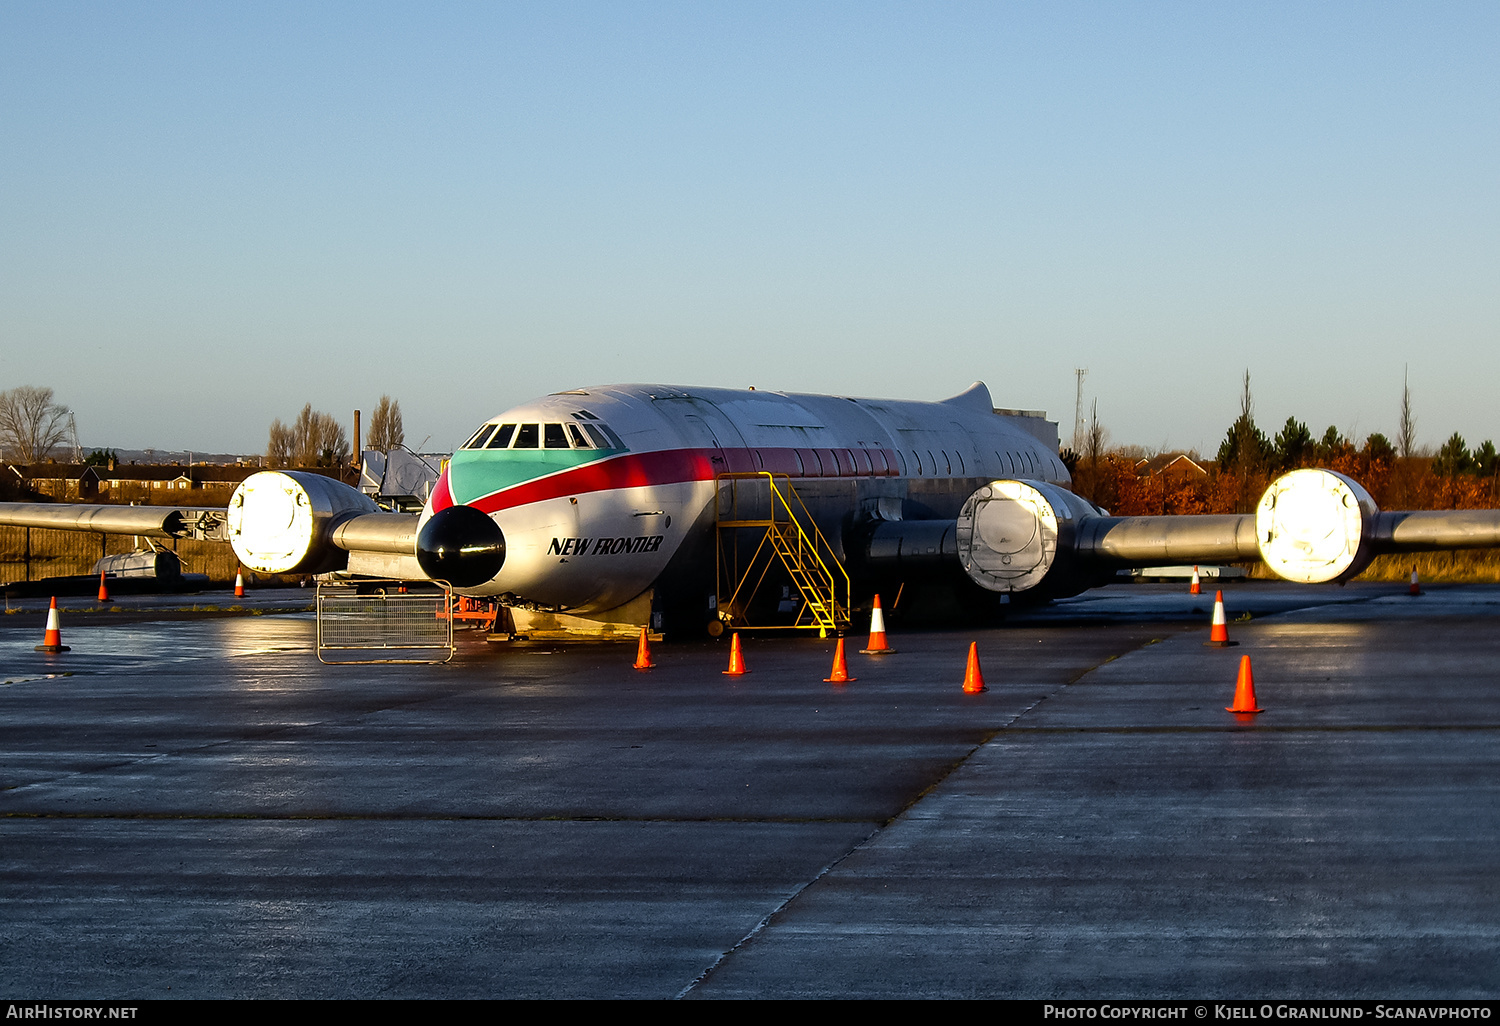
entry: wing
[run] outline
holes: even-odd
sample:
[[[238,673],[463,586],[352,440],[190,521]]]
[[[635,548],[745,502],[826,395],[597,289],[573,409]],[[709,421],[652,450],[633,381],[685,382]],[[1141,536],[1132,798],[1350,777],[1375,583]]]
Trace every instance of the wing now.
[[[250,476],[237,488],[227,508],[11,503],[0,503],[0,525],[9,526],[229,542],[244,565],[261,573],[318,573],[341,570],[377,576],[417,580],[426,578],[415,558],[418,515],[381,512],[366,495],[329,477],[297,471],[264,471]]]
[[[974,582],[990,591],[1051,597],[1074,594],[1110,580],[1117,569],[1175,563],[1265,562],[1279,577],[1304,583],[1348,580],[1381,553],[1500,547],[1500,510],[1380,512],[1367,492],[1351,478],[1326,470],[1296,470],[1274,481],[1251,515],[1113,517],[1058,485],[1038,481],[996,480],[971,493],[955,521],[867,521],[843,539],[852,570],[899,573],[957,563]],[[229,541],[245,567],[264,573],[317,573],[334,571],[411,580],[432,579],[418,559],[418,515],[381,512],[367,496],[331,478],[299,471],[262,471],[243,481],[226,509],[0,503],[0,525]],[[444,538],[443,546],[463,549],[465,538]]]
[[[900,562],[957,561],[972,580],[989,591],[1055,597],[1075,594],[1111,580],[1118,569],[1168,564],[1264,561],[1278,576],[1301,584],[1349,580],[1383,553],[1500,547],[1500,510],[1381,512],[1359,483],[1333,471],[1311,469],[1289,472],[1270,485],[1253,514],[1225,515],[1113,517],[1060,486],[1034,481],[994,480],[971,494],[955,522],[914,521],[876,524],[853,549],[857,561],[875,570],[897,570]]]

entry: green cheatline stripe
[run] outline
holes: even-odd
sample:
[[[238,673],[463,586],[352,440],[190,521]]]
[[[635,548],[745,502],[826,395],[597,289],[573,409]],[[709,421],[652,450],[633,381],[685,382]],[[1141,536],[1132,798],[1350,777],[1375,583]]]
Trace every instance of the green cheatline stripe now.
[[[553,473],[570,469],[615,455],[624,450],[524,450],[510,449],[506,450],[458,450],[450,460],[448,470],[450,492],[455,503],[464,504],[513,486]]]

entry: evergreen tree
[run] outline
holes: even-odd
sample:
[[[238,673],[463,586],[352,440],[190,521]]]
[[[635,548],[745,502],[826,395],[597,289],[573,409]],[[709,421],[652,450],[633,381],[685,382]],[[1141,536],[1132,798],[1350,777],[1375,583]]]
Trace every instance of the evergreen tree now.
[[[1394,463],[1396,452],[1390,441],[1381,433],[1372,433],[1367,437],[1364,449],[1364,454],[1371,463],[1382,463],[1388,466]]]
[[[1277,435],[1274,442],[1274,460],[1278,470],[1285,471],[1301,466],[1305,456],[1312,454],[1313,440],[1309,430],[1305,424],[1289,416],[1281,431]]]
[[[1492,441],[1486,440],[1473,451],[1473,460],[1477,473],[1483,477],[1495,476],[1500,470],[1500,454],[1496,450]]]
[[[1474,463],[1461,436],[1456,431],[1441,447],[1433,462],[1433,472],[1442,477],[1455,477],[1461,474],[1473,473]]]
[[[1229,430],[1217,453],[1217,460],[1222,470],[1236,469],[1243,474],[1252,474],[1264,468],[1272,454],[1272,446],[1262,431],[1256,426],[1253,416],[1253,402],[1250,389],[1250,375],[1247,369],[1244,378],[1240,414]]]

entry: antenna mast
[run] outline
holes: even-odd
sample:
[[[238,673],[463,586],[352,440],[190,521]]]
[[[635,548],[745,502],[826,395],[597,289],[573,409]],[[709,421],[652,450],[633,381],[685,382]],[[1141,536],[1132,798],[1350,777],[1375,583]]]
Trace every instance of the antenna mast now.
[[[1083,423],[1081,410],[1082,404],[1083,382],[1088,372],[1087,368],[1075,368],[1076,384],[1075,417],[1075,423],[1071,448],[1076,453],[1081,451],[1080,447],[1083,431]]]

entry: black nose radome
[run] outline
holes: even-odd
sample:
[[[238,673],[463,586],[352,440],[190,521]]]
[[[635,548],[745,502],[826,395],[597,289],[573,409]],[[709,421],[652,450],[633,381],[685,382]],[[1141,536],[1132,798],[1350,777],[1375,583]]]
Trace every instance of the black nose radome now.
[[[499,526],[484,512],[468,505],[455,505],[435,513],[420,530],[417,541],[416,554],[419,565],[433,579],[446,581],[458,587],[473,587],[492,579],[502,568],[506,553],[505,537]]]

